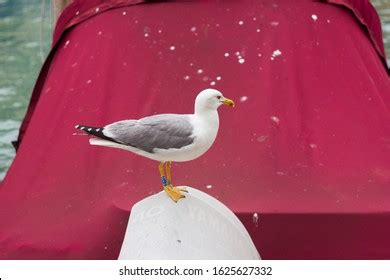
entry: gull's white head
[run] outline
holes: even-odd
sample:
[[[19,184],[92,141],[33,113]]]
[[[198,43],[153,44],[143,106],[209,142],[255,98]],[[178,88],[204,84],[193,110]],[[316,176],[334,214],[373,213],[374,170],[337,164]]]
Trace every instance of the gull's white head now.
[[[203,111],[213,110],[217,110],[220,105],[227,105],[233,108],[234,104],[235,103],[231,100],[223,96],[222,93],[217,90],[213,89],[205,89],[198,94],[195,101],[195,113]]]

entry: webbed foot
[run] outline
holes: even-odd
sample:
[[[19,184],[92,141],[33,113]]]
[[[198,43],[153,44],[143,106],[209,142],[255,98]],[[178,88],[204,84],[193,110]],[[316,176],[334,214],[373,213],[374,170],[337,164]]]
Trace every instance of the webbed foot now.
[[[185,198],[185,195],[182,194],[182,192],[187,193],[189,192],[187,190],[183,188],[175,187],[172,185],[166,185],[168,186],[164,186],[164,190],[171,199],[175,202],[183,198]]]

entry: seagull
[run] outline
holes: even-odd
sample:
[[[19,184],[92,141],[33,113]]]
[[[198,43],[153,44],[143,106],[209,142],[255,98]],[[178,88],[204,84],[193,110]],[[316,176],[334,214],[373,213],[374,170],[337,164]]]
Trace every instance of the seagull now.
[[[213,89],[205,89],[198,94],[195,100],[195,108],[193,114],[162,114],[145,117],[138,120],[133,119],[120,121],[109,124],[103,127],[95,127],[83,125],[76,125],[75,128],[81,130],[94,137],[89,140],[89,144],[115,148],[123,149],[159,162],[158,167],[163,188],[169,197],[175,202],[186,196],[182,192],[187,192],[185,189],[176,187],[172,185],[171,176],[171,166],[172,162],[182,162],[194,160],[204,154],[213,144],[217,135],[219,124],[219,118],[217,109],[222,105],[233,107],[234,103],[231,99],[225,98],[220,91]]]

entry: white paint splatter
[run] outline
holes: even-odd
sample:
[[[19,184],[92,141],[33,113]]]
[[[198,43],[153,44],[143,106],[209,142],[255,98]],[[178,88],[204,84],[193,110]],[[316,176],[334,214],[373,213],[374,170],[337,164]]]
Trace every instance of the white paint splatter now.
[[[224,55],[225,57],[229,57],[230,54],[226,52]]]
[[[309,144],[310,148],[314,149],[318,147],[317,146],[315,143],[311,143]]]
[[[221,76],[217,76],[216,79],[218,81],[220,81],[222,79]]]
[[[189,80],[190,78],[189,74],[188,76],[187,74],[185,77],[184,75],[184,80]]]
[[[216,82],[215,81],[211,81],[210,84],[211,86],[215,86],[216,84]]]
[[[159,31],[158,29],[158,33],[161,34],[162,32],[161,28]]]
[[[270,117],[271,121],[272,121],[277,124],[281,123],[280,122],[280,119],[276,116],[272,116]]]
[[[280,56],[282,54],[280,50],[278,49],[273,52],[273,56]]]
[[[328,23],[332,22],[328,19],[327,18],[327,23]]]
[[[271,60],[274,60],[274,58],[281,55],[283,53],[278,49],[274,51],[273,52],[271,58]]]
[[[65,43],[64,48],[65,48],[69,45],[70,41],[71,40],[67,40]]]
[[[254,213],[252,217],[252,220],[255,225],[255,227],[258,227],[258,223],[259,217],[258,213]]]
[[[95,12],[99,12],[100,8],[98,6],[95,10]]]
[[[276,21],[272,21],[271,23],[270,21],[270,25],[274,27],[277,27],[279,24],[280,23]]]
[[[246,96],[241,96],[240,98],[240,102],[244,102],[248,100],[248,97]]]
[[[245,63],[245,59],[243,58],[241,58],[237,61],[241,64]]]
[[[87,82],[85,83],[89,84],[93,81],[91,80],[87,80]]]
[[[172,47],[171,45],[169,49],[172,51],[176,50],[175,49],[175,46],[172,45]]]
[[[149,35],[150,34],[146,33],[145,32],[144,37],[149,37]]]
[[[213,188],[213,186],[211,185],[207,185],[206,188],[209,189]]]
[[[261,30],[260,29],[256,29],[256,31],[258,34]]]
[[[203,72],[203,70],[202,69],[198,69],[197,72],[197,74],[202,74]]]
[[[81,13],[78,11],[74,14],[79,15]]]
[[[102,35],[102,31],[100,31],[99,30],[98,35]]]
[[[122,15],[126,15],[127,13],[125,10],[122,14]]]
[[[312,16],[311,14],[311,18],[314,20],[312,21],[317,21],[318,19],[317,15],[313,14]]]
[[[253,17],[253,21],[256,21],[258,19],[255,17]]]
[[[238,22],[239,25],[243,25],[244,23],[242,20]]]
[[[195,27],[193,27],[189,30],[191,30],[191,32],[196,32],[197,28]]]
[[[256,140],[259,142],[263,142],[267,140],[269,136],[267,135],[263,135],[259,136]]]

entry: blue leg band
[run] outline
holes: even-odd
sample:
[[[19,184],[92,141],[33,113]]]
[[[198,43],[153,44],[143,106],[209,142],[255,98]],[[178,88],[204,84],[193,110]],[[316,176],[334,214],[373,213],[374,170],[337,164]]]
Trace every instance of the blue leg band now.
[[[166,186],[167,184],[167,180],[165,176],[161,176],[161,181],[163,186]]]

